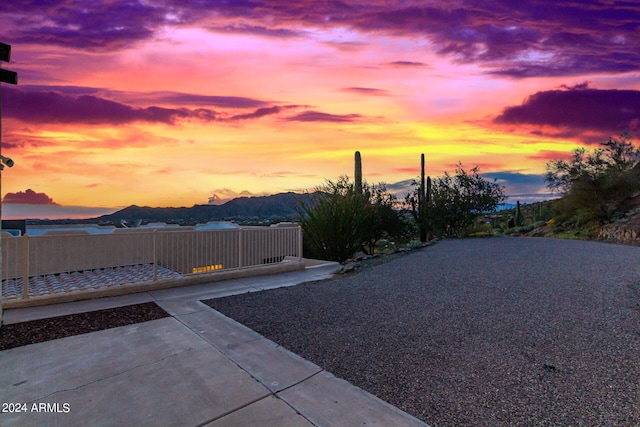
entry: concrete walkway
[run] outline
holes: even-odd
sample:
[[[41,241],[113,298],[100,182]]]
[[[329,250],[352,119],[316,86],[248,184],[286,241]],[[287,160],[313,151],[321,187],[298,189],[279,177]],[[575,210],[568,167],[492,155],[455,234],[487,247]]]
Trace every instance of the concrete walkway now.
[[[38,307],[7,310],[3,316],[6,324],[153,301],[167,311],[172,317],[0,351],[0,426],[113,426],[134,425],[159,426],[421,426],[425,424],[370,394],[338,378],[203,304],[200,300],[297,284],[329,277],[338,268],[337,264],[327,263],[290,273],[241,279],[92,300]]]

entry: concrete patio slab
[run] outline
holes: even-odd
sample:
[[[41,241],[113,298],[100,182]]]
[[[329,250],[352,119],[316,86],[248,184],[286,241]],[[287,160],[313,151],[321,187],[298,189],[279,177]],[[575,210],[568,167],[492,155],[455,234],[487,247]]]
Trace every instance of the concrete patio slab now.
[[[242,343],[263,339],[261,335],[246,327],[239,329],[235,323],[228,321],[228,318],[215,310],[209,308],[208,310],[177,316],[175,317],[193,332],[221,351],[226,354],[232,349]]]
[[[205,427],[228,427],[249,426],[272,427],[311,427],[315,426],[281,400],[274,396],[270,396],[206,425]]]
[[[322,426],[350,426],[361,425],[386,427],[391,426],[427,426],[423,422],[401,411],[395,407],[335,376],[326,371],[324,371],[307,380],[276,395],[282,399],[294,408],[315,425]]]
[[[211,309],[210,310],[183,316],[176,317],[197,334],[205,339],[273,392],[281,391],[314,375],[322,370],[320,367],[281,347],[250,329]]]
[[[207,345],[188,329],[172,318],[166,318],[147,322],[25,346],[3,351],[0,360],[0,394],[6,402],[32,400],[39,399],[62,390],[73,389],[104,378],[117,375],[143,365],[157,362],[165,358],[187,350],[206,349]],[[136,348],[144,348],[144,351],[135,351]],[[41,392],[44,385],[47,389]]]
[[[244,407],[269,395],[268,390],[217,350],[202,340],[174,319],[169,318],[27,346],[2,352],[0,364],[0,395],[5,402],[24,402],[31,408],[34,403],[47,403],[69,408],[68,413],[45,413],[39,412],[13,413],[0,413],[0,426],[49,425],[151,425],[155,426],[200,425]]]
[[[301,382],[322,371],[320,367],[281,347],[269,340],[263,339],[240,344],[232,348],[226,355],[271,391],[276,392],[286,389]]]

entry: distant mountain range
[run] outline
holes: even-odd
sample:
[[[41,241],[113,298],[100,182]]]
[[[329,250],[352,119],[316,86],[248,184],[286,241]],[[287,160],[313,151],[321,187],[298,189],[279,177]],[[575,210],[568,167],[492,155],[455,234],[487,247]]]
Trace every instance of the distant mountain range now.
[[[295,209],[301,201],[310,199],[313,194],[301,194],[290,192],[267,196],[253,197],[239,197],[220,205],[195,205],[191,207],[166,208],[143,207],[133,205],[108,215],[101,216],[96,219],[102,222],[119,222],[123,221],[132,222],[141,220],[147,222],[204,223],[208,221],[220,221],[224,220],[245,221],[276,220],[282,221],[295,220],[297,216]]]

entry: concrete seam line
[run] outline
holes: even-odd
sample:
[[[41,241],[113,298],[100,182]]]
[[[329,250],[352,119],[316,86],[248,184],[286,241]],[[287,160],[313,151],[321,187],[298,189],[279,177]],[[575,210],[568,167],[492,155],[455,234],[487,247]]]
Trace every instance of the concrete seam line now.
[[[78,390],[87,386],[97,383],[126,374],[142,367],[148,366],[163,362],[165,360],[182,354],[187,352],[198,351],[203,351],[201,350],[194,350],[193,348],[189,348],[178,352],[170,354],[165,356],[160,359],[137,365],[123,371],[111,375],[96,379],[87,383],[79,385],[75,387],[65,389],[57,390],[45,396],[39,397],[34,399],[28,403],[45,400],[59,393],[70,391]]]
[[[280,390],[274,393],[277,395],[278,394],[286,391],[293,387],[294,387],[314,377],[323,372],[330,372],[323,370],[325,369],[320,368],[320,370],[299,381],[298,382]]]
[[[245,404],[239,406],[224,413],[217,416],[206,421],[196,425],[195,427],[202,427],[210,423],[225,417],[233,413],[243,409],[253,404],[270,397],[273,394],[271,393],[261,397],[257,398]]]

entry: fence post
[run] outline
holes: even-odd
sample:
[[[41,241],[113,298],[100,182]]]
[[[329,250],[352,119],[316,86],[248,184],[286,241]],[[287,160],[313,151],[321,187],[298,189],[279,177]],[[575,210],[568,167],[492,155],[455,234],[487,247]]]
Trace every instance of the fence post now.
[[[298,261],[302,261],[303,255],[303,240],[302,229],[301,225],[297,225],[298,249]]]
[[[29,299],[29,236],[26,234],[22,237],[23,241],[23,292],[22,299]]]
[[[238,247],[238,267],[241,268],[243,267],[243,230],[240,226],[238,234],[239,238]]]
[[[156,282],[157,280],[157,243],[156,239],[157,235],[157,229],[154,229],[153,232],[153,281]]]

